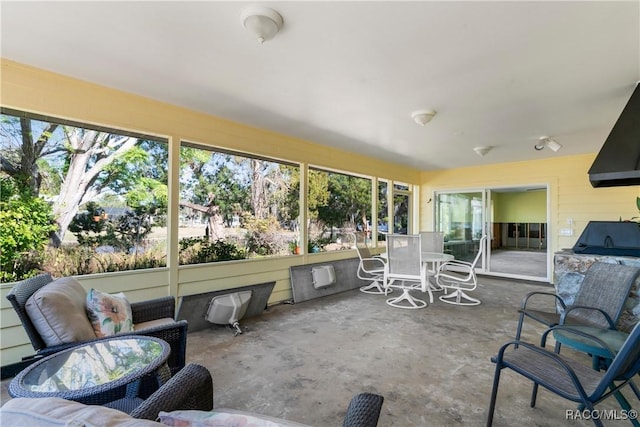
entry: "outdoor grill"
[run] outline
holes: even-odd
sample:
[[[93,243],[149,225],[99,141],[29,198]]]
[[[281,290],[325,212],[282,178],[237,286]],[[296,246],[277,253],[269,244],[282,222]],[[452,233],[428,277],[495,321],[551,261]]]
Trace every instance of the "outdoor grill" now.
[[[580,254],[590,254],[620,256],[627,256],[640,257],[640,223],[619,221],[590,221],[585,228],[583,232],[573,248],[574,252]]]

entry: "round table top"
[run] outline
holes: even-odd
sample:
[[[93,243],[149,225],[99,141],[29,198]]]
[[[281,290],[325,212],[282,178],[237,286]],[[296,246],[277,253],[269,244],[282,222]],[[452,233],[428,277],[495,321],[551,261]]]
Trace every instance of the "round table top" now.
[[[421,262],[441,262],[454,260],[456,258],[452,254],[433,252],[426,252],[422,251],[421,254]],[[383,252],[378,255],[382,258],[387,259],[388,255],[387,252]]]
[[[434,262],[449,261],[454,260],[454,256],[452,254],[433,252],[421,252],[421,260],[424,262]]]
[[[170,351],[169,345],[161,339],[145,336],[119,336],[95,341],[65,350],[47,357],[29,366],[15,377],[10,383],[9,392],[13,397],[60,397],[71,400],[93,395],[128,384],[158,369],[168,358]]]

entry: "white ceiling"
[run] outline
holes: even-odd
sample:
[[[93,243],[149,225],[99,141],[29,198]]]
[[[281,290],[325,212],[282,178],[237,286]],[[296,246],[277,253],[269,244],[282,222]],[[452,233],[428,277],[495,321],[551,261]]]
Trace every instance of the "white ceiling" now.
[[[284,18],[284,29],[272,40],[260,46],[239,23],[242,9],[252,3],[200,1],[196,2],[0,2],[2,57],[78,78],[322,144],[339,147],[426,170],[598,152],[640,78],[640,1],[636,1],[536,2],[511,1],[315,2],[302,1],[258,3],[276,9]],[[431,108],[439,112],[432,122],[421,128],[410,117],[412,110]],[[534,143],[543,135],[550,135],[564,146],[559,152],[533,150]],[[477,146],[495,147],[482,159],[472,149]]]

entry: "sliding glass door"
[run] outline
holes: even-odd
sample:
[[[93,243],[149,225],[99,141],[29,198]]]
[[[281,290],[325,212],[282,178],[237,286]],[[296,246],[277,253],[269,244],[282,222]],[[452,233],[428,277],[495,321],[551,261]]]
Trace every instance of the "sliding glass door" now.
[[[485,205],[487,200],[486,191],[475,191],[436,193],[436,231],[444,232],[445,238],[445,252],[453,254],[457,260],[472,261],[477,253],[482,235],[486,233]],[[484,256],[477,267],[480,271],[484,270]]]
[[[454,255],[456,259],[472,261],[477,253],[480,239],[484,233],[489,237],[481,260],[476,271],[491,275],[540,281],[550,281],[549,255],[547,241],[548,216],[547,185],[537,186],[473,189],[435,193],[435,223],[434,230],[445,232],[445,251]]]

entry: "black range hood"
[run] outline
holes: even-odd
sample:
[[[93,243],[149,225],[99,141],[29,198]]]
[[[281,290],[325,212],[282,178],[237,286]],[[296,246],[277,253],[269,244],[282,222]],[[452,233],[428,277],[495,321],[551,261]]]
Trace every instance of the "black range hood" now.
[[[610,133],[588,172],[590,181],[593,187],[607,187],[640,185],[640,84],[638,84],[621,114]]]

